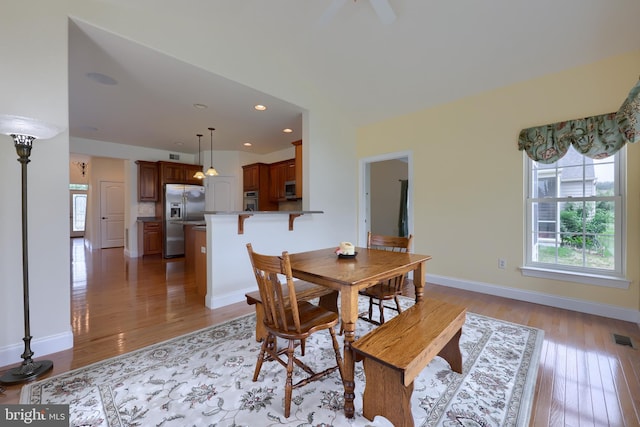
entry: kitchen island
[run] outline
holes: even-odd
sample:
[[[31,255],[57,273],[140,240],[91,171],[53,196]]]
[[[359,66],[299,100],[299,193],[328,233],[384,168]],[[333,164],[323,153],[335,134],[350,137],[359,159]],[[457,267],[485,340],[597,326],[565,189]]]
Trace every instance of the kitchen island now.
[[[251,243],[257,253],[278,255],[285,251],[292,253],[333,245],[353,236],[344,236],[332,235],[335,231],[323,221],[323,210],[295,210],[295,211],[204,211],[206,223],[206,239],[207,283],[205,305],[210,308],[217,308],[245,300],[245,293],[255,291],[257,286],[247,253],[246,243]],[[327,231],[323,233],[318,233],[321,228]]]

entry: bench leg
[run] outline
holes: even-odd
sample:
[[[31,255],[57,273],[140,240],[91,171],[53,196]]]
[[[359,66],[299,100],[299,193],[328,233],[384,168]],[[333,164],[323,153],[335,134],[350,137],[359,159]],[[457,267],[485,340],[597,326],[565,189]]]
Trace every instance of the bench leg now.
[[[402,373],[378,362],[370,358],[364,358],[364,367],[366,379],[363,397],[363,416],[372,422],[377,414],[386,418],[396,427],[414,427],[414,422],[411,407],[411,397],[413,390],[413,383],[407,386],[403,385]]]
[[[462,358],[459,346],[459,341],[461,334],[461,328],[457,332],[438,354],[440,356],[449,363],[452,370],[458,373],[462,374]]]

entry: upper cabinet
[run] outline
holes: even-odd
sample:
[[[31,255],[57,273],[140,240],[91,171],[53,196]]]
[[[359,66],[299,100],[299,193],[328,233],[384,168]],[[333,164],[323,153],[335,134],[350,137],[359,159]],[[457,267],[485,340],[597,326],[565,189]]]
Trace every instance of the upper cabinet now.
[[[263,163],[256,163],[243,166],[243,192],[251,191],[258,193],[258,209],[264,211],[278,210],[278,205],[271,200],[270,193],[270,183],[271,179],[270,174],[270,165]]]
[[[281,201],[286,199],[285,188],[285,182],[290,181],[294,181],[296,178],[296,169],[295,158],[286,160],[270,164],[270,188],[269,186],[270,198],[274,201]]]
[[[154,202],[158,200],[159,187],[158,182],[158,166],[156,162],[140,161],[135,161],[138,165],[138,200],[142,202]]]
[[[160,200],[159,195],[164,184],[168,183],[191,184],[203,185],[203,181],[192,177],[198,171],[202,171],[202,166],[200,165],[178,163],[162,161],[155,162],[143,161],[139,160],[135,162],[138,164],[138,201],[143,202],[157,202]]]
[[[160,169],[160,179],[161,185],[168,183],[195,184],[202,185],[203,181],[192,177],[198,170],[202,172],[202,166],[200,165],[178,163],[162,161],[159,161]]]

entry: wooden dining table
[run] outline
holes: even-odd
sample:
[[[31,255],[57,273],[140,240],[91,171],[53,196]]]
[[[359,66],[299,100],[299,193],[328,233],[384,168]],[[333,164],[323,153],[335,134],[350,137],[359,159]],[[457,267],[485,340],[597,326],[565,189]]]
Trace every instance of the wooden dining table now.
[[[371,286],[382,280],[413,271],[413,282],[415,286],[415,301],[420,302],[423,298],[426,269],[426,261],[430,260],[432,256],[409,253],[404,253],[356,247],[357,256],[350,258],[342,258],[335,254],[336,247],[290,254],[292,272],[294,277],[324,286],[340,292],[340,315],[344,338],[344,364],[343,375],[345,416],[353,419],[354,413],[355,383],[354,378],[355,358],[350,344],[355,340],[356,324],[358,317],[358,291]]]

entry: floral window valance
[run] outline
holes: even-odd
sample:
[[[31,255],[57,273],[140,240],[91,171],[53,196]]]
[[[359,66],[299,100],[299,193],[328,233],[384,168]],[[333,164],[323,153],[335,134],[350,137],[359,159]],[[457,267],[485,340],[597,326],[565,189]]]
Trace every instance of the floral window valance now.
[[[553,163],[565,155],[571,144],[579,152],[588,157],[596,159],[603,158],[613,155],[628,142],[634,143],[640,141],[640,80],[632,89],[627,98],[617,112],[524,129],[520,133],[518,143],[519,150],[525,150],[528,156],[533,160],[542,163]]]

